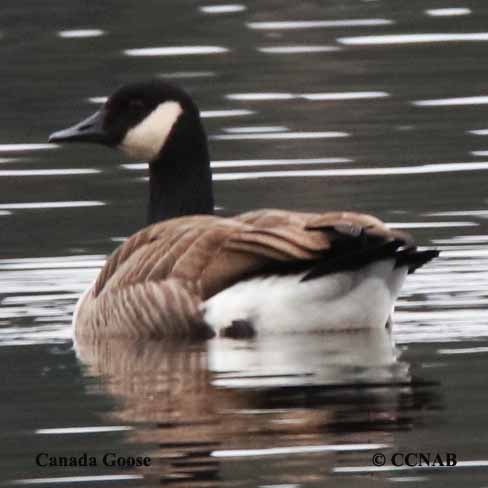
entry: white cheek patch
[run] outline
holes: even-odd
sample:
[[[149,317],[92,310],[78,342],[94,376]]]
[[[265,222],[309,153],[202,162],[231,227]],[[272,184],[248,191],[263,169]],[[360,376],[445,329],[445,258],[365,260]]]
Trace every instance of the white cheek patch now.
[[[167,139],[173,126],[183,111],[181,105],[175,101],[167,101],[159,105],[137,125],[128,131],[119,147],[120,149],[133,159],[151,161],[158,155]]]

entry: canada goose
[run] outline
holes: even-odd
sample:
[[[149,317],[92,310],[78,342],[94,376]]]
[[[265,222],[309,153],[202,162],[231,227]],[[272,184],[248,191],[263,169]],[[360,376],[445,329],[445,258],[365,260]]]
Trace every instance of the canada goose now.
[[[124,86],[116,91],[99,111],[76,125],[52,134],[49,142],[92,142],[118,148],[134,159],[149,161],[149,226],[134,234],[113,253],[101,271],[96,281],[78,301],[74,319],[75,335],[149,337],[210,337],[214,335],[247,336],[256,333],[290,332],[383,327],[388,321],[405,276],[438,255],[436,250],[417,251],[411,237],[403,232],[388,229],[381,221],[369,215],[347,212],[307,213],[266,209],[248,212],[231,218],[213,216],[214,202],[206,135],[196,106],[189,95],[179,88],[158,80]]]

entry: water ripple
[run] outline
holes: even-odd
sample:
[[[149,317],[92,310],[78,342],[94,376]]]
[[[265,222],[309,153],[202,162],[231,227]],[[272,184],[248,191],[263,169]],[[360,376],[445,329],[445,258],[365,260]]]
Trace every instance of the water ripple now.
[[[313,53],[332,52],[336,52],[341,50],[341,48],[336,46],[318,45],[292,45],[288,46],[277,46],[259,47],[256,49],[260,52],[268,54],[298,54]]]
[[[66,175],[81,175],[101,173],[101,171],[97,169],[87,168],[88,169],[70,168],[64,169],[51,169],[29,170],[0,170],[0,177],[25,176],[43,176]]]
[[[341,138],[351,136],[347,133],[338,131],[329,131],[307,132],[303,131],[304,132],[257,133],[251,134],[218,134],[209,136],[209,140],[255,140],[259,139],[263,140],[296,139],[312,139],[335,138]]]
[[[473,96],[471,97],[466,97],[446,98],[442,99],[422,100],[414,101],[410,103],[415,106],[456,106],[473,105],[477,105],[488,104],[488,96]]]
[[[252,110],[238,109],[228,109],[226,110],[204,110],[200,111],[200,116],[203,118],[210,118],[231,117],[236,117],[252,115],[256,113],[256,112]]]
[[[271,101],[282,100],[303,99],[311,101],[340,101],[383,98],[390,97],[389,93],[382,91],[360,91],[356,92],[348,92],[310,93],[296,94],[284,92],[275,92],[233,93],[226,95],[226,98],[230,100],[249,101],[256,101],[269,100]]]
[[[346,45],[384,45],[407,44],[437,43],[460,42],[488,41],[488,33],[435,33],[413,34],[372,35],[351,37],[343,37],[337,38],[337,42]]]
[[[58,36],[62,38],[88,38],[99,37],[104,35],[107,33],[103,30],[99,29],[79,29],[77,30],[63,30],[58,32]]]
[[[60,147],[59,145],[50,143],[49,144],[39,143],[22,143],[20,144],[0,144],[0,152],[21,152],[25,151],[46,150],[50,150],[55,149]]]
[[[387,176],[407,174],[423,174],[452,172],[473,171],[482,171],[488,169],[488,162],[475,163],[467,162],[465,163],[452,163],[428,164],[416,166],[373,168],[354,168],[287,171],[249,172],[221,173],[213,175],[213,179],[216,181],[237,180],[267,178],[285,178],[308,177],[341,176]]]
[[[200,11],[207,14],[222,14],[242,12],[248,9],[246,6],[241,4],[223,4],[221,5],[213,5],[203,6],[199,7]]]
[[[299,158],[295,159],[272,159],[238,160],[229,160],[215,161],[210,164],[213,169],[241,167],[279,166],[298,165],[335,164],[350,163],[354,161],[353,159],[345,158]],[[147,163],[131,163],[129,164],[122,164],[121,167],[130,170],[146,170],[148,167]]]
[[[85,207],[102,206],[107,204],[105,202],[97,201],[59,201],[55,202],[39,202],[17,203],[10,203],[0,204],[0,209],[14,210],[19,209],[35,209],[58,208],[70,208]]]
[[[470,15],[472,12],[470,8],[460,7],[457,8],[453,7],[451,8],[447,8],[429,9],[425,11],[426,15],[433,17],[442,17],[459,16]]]
[[[124,54],[135,57],[168,56],[198,55],[218,54],[227,53],[229,49],[219,46],[174,46],[170,47],[157,47],[133,49],[124,50]]]
[[[394,21],[388,19],[378,18],[374,19],[356,19],[334,20],[302,21],[281,21],[259,22],[251,22],[246,24],[249,28],[259,30],[282,30],[303,29],[326,28],[357,27],[380,26],[390,25],[394,24]]]

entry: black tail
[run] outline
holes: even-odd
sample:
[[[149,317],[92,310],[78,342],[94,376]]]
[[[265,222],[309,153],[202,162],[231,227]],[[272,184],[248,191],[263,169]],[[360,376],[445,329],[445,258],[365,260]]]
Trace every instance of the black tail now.
[[[431,260],[439,256],[439,251],[433,250],[418,251],[414,249],[405,249],[396,253],[396,267],[407,265],[408,267],[408,273],[410,274]]]
[[[439,255],[439,251],[433,250],[417,251],[415,246],[406,243],[405,240],[399,238],[386,241],[382,238],[374,236],[368,236],[364,233],[354,238],[344,239],[341,245],[337,246],[335,254],[333,249],[319,261],[315,263],[301,281],[306,281],[317,278],[321,276],[342,271],[349,271],[361,268],[373,262],[391,258],[396,258],[396,267],[408,265],[408,274],[412,273],[417,269]]]

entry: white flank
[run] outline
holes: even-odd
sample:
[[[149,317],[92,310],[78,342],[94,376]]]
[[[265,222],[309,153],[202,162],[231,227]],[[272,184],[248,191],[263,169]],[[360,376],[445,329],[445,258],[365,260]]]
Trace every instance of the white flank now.
[[[183,111],[182,107],[178,102],[172,101],[167,101],[159,105],[144,119],[137,125],[128,131],[124,139],[120,145],[120,149],[130,157],[138,160],[143,159],[150,161],[154,159],[159,153],[167,138],[170,133],[173,126]]]
[[[406,267],[394,268],[394,259],[386,259],[366,266],[358,270],[331,274],[304,282],[300,281],[304,273],[287,276],[272,276],[247,280],[224,290],[205,302],[204,307],[205,321],[218,332],[236,320],[245,320],[251,323],[258,334],[288,333],[295,332],[317,332],[327,330],[346,330],[384,327],[392,311],[394,303],[406,275]]]

